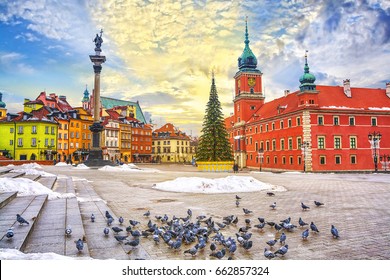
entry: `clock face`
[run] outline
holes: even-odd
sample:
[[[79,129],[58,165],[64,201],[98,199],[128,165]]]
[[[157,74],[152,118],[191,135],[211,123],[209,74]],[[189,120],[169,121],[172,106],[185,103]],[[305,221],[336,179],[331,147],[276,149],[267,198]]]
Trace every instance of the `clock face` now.
[[[248,80],[248,84],[251,88],[252,87],[255,85],[255,78],[251,77],[249,77]]]

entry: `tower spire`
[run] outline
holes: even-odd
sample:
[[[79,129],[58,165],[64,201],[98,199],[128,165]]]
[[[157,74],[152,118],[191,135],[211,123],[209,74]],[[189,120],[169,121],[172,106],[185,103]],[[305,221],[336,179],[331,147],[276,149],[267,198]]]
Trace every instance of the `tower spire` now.
[[[316,86],[314,83],[316,79],[314,75],[310,73],[309,69],[307,56],[308,52],[308,50],[306,50],[305,53],[305,60],[304,73],[300,78],[299,80],[301,85],[300,86],[300,91],[312,90],[316,90]]]
[[[245,44],[244,49],[242,54],[238,59],[238,66],[240,70],[248,70],[252,71],[256,69],[257,65],[257,60],[255,56],[249,46],[249,42],[248,23],[248,19],[246,16],[245,21],[245,38],[244,42]]]

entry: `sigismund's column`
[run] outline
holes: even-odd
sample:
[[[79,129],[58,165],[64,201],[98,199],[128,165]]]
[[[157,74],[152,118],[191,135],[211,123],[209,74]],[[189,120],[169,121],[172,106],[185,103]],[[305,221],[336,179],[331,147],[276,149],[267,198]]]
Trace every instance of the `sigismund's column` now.
[[[102,65],[106,60],[105,56],[100,55],[101,51],[101,45],[103,42],[102,36],[103,30],[100,31],[100,37],[97,33],[93,42],[95,42],[95,55],[90,55],[90,59],[93,64],[93,67],[95,75],[94,77],[93,110],[94,123],[89,127],[92,134],[92,144],[87,161],[84,162],[88,166],[102,166],[107,164],[108,162],[103,160],[103,155],[101,145],[101,132],[103,131],[103,127],[100,120],[100,74],[102,69]]]

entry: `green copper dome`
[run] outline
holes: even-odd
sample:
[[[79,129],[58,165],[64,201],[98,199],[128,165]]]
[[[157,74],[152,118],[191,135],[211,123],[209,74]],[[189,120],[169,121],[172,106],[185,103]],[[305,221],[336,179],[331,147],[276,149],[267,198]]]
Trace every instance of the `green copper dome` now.
[[[300,86],[300,91],[312,90],[316,90],[316,86],[314,83],[316,79],[314,75],[309,72],[309,68],[307,60],[307,52],[305,55],[305,60],[304,73],[300,78],[299,80],[301,85]]]
[[[4,94],[0,93],[0,108],[5,108],[6,106],[6,105],[2,100],[2,95]]]
[[[89,100],[89,93],[87,89],[87,87],[84,92],[84,98],[83,96],[82,102],[89,102],[90,98]]]
[[[245,38],[245,42],[244,40],[245,46],[242,54],[238,59],[238,66],[240,70],[251,69],[256,69],[257,65],[257,60],[255,56],[249,46],[248,31],[247,24],[247,20],[246,23],[246,27]]]

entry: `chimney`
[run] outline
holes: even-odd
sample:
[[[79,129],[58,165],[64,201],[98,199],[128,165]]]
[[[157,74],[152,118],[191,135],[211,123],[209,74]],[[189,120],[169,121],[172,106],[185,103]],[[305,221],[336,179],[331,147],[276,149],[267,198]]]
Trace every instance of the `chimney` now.
[[[55,93],[51,93],[50,92],[49,97],[55,99],[56,98],[56,94]]]
[[[65,101],[66,101],[66,96],[62,95],[60,95],[59,98],[60,100]]]
[[[386,82],[386,94],[390,99],[390,82]]]
[[[350,83],[350,79],[345,79],[347,80],[343,80],[344,92],[345,95],[350,98],[352,97],[351,92]]]
[[[290,92],[290,90],[284,90],[284,96],[286,97]]]

